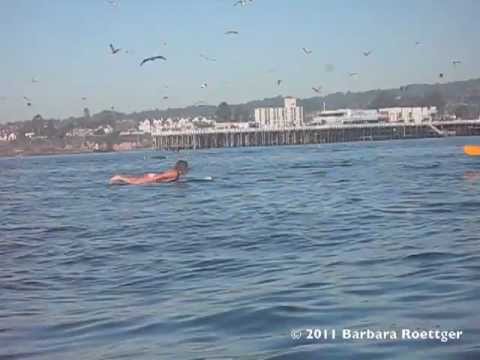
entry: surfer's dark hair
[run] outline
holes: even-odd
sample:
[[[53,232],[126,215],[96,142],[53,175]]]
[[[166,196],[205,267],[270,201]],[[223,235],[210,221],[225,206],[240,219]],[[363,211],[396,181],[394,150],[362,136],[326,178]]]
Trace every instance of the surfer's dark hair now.
[[[178,160],[175,165],[175,169],[179,171],[184,172],[188,169],[188,165],[187,161],[182,160]]]

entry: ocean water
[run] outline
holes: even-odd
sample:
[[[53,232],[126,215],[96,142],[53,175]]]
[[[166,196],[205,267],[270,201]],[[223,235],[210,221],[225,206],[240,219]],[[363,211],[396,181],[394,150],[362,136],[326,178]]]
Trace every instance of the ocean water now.
[[[480,359],[480,159],[464,157],[461,146],[467,143],[480,143],[480,138],[437,139],[282,147],[221,149],[176,153],[141,152],[0,159],[0,359],[393,359]],[[340,338],[341,329],[399,330],[404,329],[463,330],[462,338],[444,343],[437,340],[351,340]],[[148,186],[108,186],[108,180],[114,173],[139,173],[163,170],[179,159],[187,159],[193,168],[184,182]],[[337,329],[337,339],[307,339],[305,330],[299,340],[291,338],[291,329]]]

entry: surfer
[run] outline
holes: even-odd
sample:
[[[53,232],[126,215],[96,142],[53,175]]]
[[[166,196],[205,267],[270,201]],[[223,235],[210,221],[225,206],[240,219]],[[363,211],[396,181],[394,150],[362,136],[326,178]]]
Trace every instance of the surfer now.
[[[181,160],[176,163],[174,167],[163,172],[157,173],[150,173],[139,176],[117,175],[113,176],[110,180],[110,184],[124,184],[139,185],[155,183],[165,183],[177,181],[181,176],[186,174],[189,170],[187,161]]]

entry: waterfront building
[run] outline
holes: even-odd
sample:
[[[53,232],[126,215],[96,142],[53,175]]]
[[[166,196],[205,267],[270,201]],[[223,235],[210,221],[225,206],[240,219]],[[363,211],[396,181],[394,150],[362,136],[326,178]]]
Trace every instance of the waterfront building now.
[[[255,111],[255,123],[261,128],[281,128],[300,127],[304,125],[304,118],[303,107],[297,105],[297,100],[292,97],[286,97],[284,100],[284,107],[278,107],[256,108]]]
[[[339,109],[337,110],[333,110],[323,111],[317,114],[310,123],[310,125],[324,125],[359,124],[378,123],[385,119],[377,110],[351,109]]]
[[[152,124],[151,120],[147,119],[144,119],[146,120],[140,122],[138,126],[139,131],[140,131],[146,134],[150,134],[152,131]]]
[[[437,113],[437,109],[434,105],[430,107],[401,107],[385,108],[379,109],[379,113],[386,118],[388,122],[411,123],[420,124],[424,122],[431,122],[435,117]]]

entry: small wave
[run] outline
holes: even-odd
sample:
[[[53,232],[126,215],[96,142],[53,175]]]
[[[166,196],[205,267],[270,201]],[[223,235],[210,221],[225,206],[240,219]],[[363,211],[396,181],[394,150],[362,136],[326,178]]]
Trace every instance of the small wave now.
[[[433,162],[435,163],[419,164],[410,164],[412,163],[406,164],[402,164],[402,167],[405,169],[420,170],[426,170],[439,168],[442,164],[439,162]]]
[[[404,256],[404,260],[439,260],[450,259],[458,257],[458,255],[450,253],[442,252],[421,252],[423,253],[412,254],[405,257]]]

